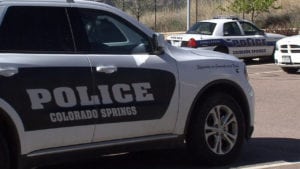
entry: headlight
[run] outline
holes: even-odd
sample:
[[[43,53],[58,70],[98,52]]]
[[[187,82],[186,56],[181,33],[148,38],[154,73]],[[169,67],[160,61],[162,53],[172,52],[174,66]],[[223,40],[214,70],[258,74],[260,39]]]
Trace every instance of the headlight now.
[[[275,48],[276,51],[280,50],[279,49],[279,45],[280,44],[276,43]]]

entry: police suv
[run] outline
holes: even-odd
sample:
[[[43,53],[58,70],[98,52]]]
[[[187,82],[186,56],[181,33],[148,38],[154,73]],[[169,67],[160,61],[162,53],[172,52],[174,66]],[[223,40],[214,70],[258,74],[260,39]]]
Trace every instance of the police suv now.
[[[276,34],[266,33],[258,28],[250,22],[245,20],[241,20],[236,17],[225,17],[221,16],[210,20],[206,20],[195,23],[185,34],[171,35],[167,37],[168,42],[174,46],[181,47],[185,47],[198,48],[217,51],[225,53],[231,54],[239,58],[246,59],[256,58],[263,57],[273,57],[275,46],[276,41],[284,37],[283,35]]]
[[[244,63],[232,56],[224,54],[191,49],[185,50],[174,47],[165,42],[162,36],[154,32],[116,8],[101,3],[78,0],[42,0],[1,0],[0,5],[0,148],[0,169],[24,168],[62,162],[67,159],[95,156],[95,154],[105,154],[134,151],[157,148],[168,148],[185,145],[195,160],[213,164],[222,164],[230,162],[237,157],[245,140],[250,138],[253,129],[254,93],[247,79],[247,73]]]

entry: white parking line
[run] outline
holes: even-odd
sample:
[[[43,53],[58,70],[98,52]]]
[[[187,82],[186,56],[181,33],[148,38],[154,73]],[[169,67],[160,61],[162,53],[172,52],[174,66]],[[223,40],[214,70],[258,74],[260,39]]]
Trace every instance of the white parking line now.
[[[271,168],[278,169],[278,167],[291,166],[295,165],[295,167],[299,168],[300,166],[297,165],[300,165],[300,162],[279,162],[281,163],[273,164],[268,164],[257,166],[247,167],[243,167],[240,169],[262,169]]]

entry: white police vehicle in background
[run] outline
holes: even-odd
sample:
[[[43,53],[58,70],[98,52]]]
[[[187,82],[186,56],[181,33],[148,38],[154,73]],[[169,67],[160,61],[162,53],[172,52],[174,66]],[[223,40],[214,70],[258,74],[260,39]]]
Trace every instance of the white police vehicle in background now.
[[[225,53],[231,54],[241,59],[247,59],[263,57],[273,57],[275,46],[276,41],[284,37],[283,35],[276,34],[266,33],[258,28],[253,24],[245,20],[241,20],[236,17],[225,17],[221,16],[210,20],[206,20],[195,23],[185,34],[171,35],[167,37],[167,41],[174,46],[181,47],[185,47],[198,48],[217,51]]]
[[[102,154],[158,148],[167,148],[185,144],[195,159],[208,163],[221,164],[230,162],[238,156],[245,139],[249,139],[253,130],[254,102],[253,90],[248,82],[245,64],[234,57],[220,53],[194,50],[185,50],[174,47],[165,42],[162,37],[116,8],[100,3],[87,1],[57,0],[52,1],[26,0],[9,0],[0,2],[0,104],[0,169],[24,168],[62,162],[67,159],[88,157]]]
[[[287,37],[278,41],[276,45],[275,55],[274,56],[275,60],[275,64],[276,64],[282,68],[285,72],[290,73],[296,73],[300,68],[300,35],[295,35],[297,36]]]

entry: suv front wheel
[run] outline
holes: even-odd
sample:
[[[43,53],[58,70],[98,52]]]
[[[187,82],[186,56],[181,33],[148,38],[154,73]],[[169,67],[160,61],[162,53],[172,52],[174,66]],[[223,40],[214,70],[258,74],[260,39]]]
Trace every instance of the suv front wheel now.
[[[235,99],[229,95],[224,93],[217,93],[212,95],[205,101],[197,107],[193,113],[196,113],[192,122],[187,138],[187,145],[189,150],[193,156],[196,161],[200,161],[206,164],[220,165],[227,164],[231,162],[236,159],[241,150],[243,142],[244,142],[245,130],[244,118],[240,108]]]
[[[0,169],[8,169],[10,168],[9,163],[10,165],[9,155],[9,151],[7,143],[2,134],[0,130]]]

